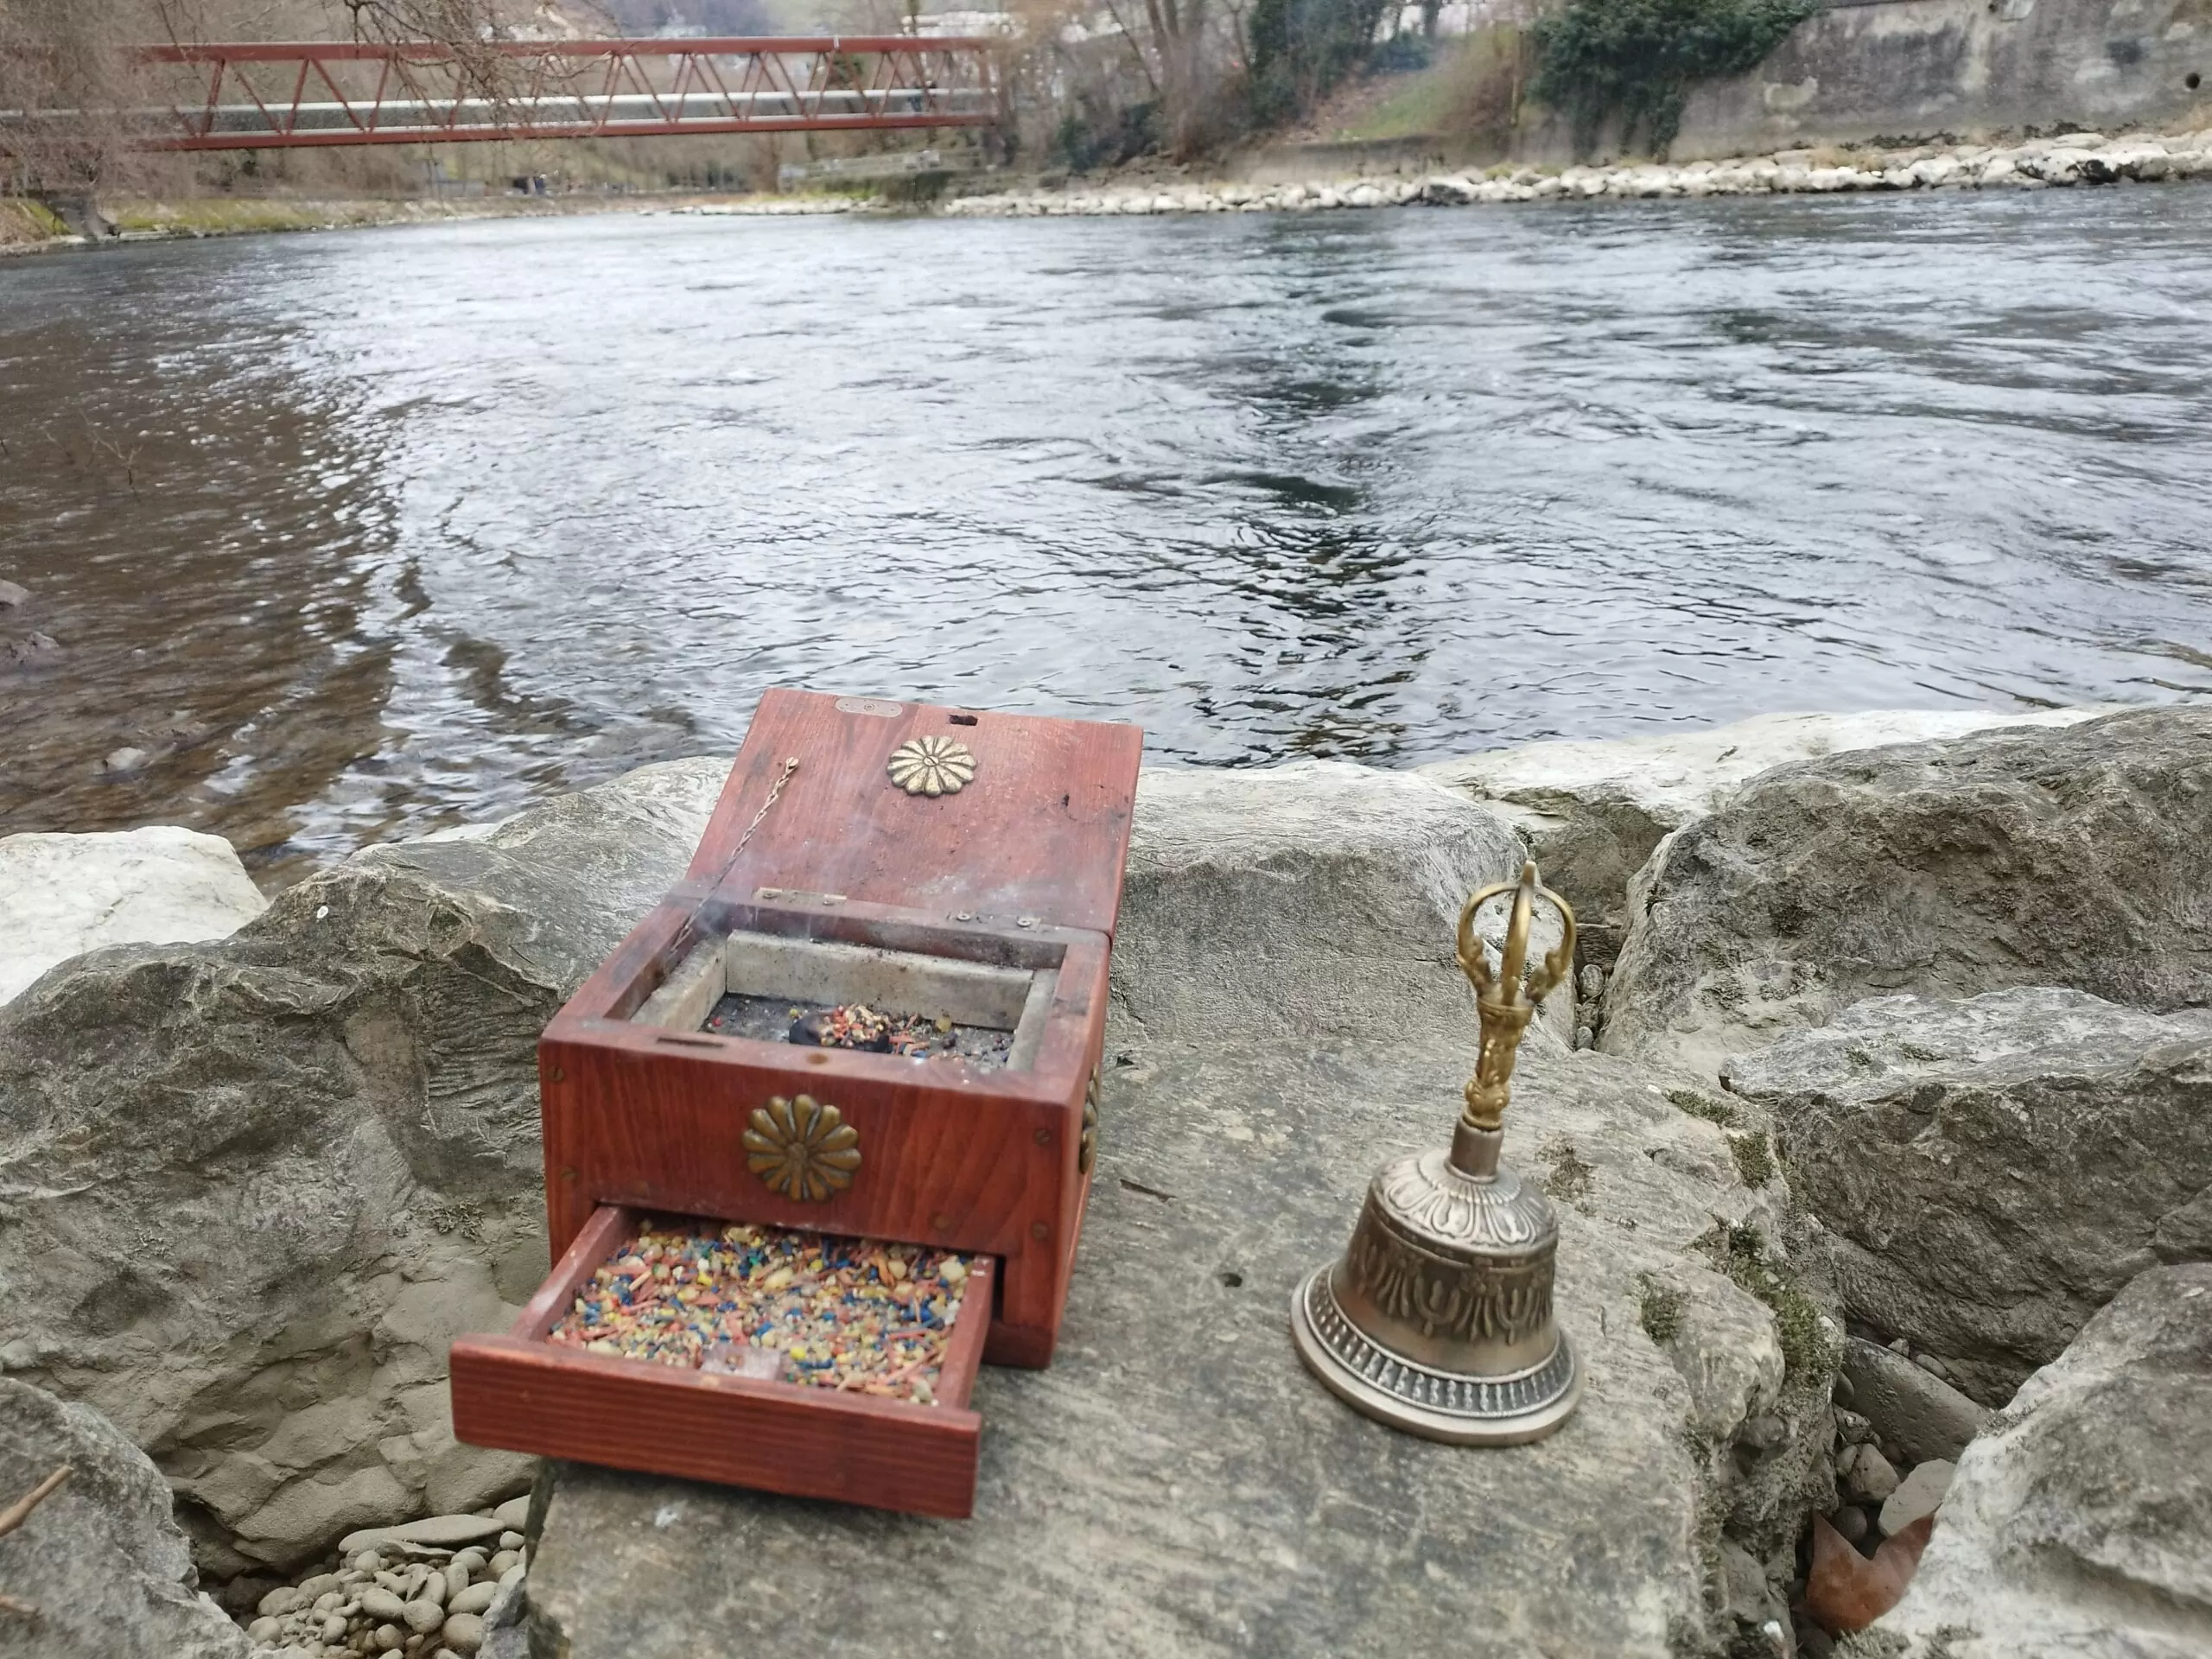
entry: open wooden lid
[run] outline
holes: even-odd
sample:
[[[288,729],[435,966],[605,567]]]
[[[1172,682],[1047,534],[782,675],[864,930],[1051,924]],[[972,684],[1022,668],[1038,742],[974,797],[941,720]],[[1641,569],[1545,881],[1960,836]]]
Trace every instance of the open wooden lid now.
[[[743,901],[770,889],[827,895],[964,918],[1084,929],[1111,935],[1117,914],[1142,743],[1141,728],[1130,725],[996,714],[774,688],[765,693],[687,878]],[[934,773],[941,787],[969,769],[957,792],[912,793],[892,776],[894,754],[920,760],[924,782],[932,771],[913,746],[942,752],[945,740],[965,750],[971,769],[955,753]]]

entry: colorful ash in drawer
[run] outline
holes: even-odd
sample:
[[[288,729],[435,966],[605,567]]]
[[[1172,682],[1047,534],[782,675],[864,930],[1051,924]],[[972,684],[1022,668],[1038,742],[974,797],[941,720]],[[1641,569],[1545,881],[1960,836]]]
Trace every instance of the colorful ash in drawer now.
[[[933,1386],[944,1358],[969,1270],[963,1257],[917,1247],[742,1224],[677,1222],[649,1224],[597,1268],[548,1337],[551,1342],[609,1355],[935,1404]]]

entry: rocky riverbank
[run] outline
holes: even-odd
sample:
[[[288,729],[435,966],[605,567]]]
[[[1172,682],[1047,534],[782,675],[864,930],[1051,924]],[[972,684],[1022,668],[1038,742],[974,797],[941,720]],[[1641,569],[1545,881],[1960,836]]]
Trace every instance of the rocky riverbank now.
[[[544,1019],[683,868],[727,767],[711,759],[652,767],[474,835],[372,849],[296,886],[224,939],[110,945],[53,965],[0,1012],[0,1383],[135,1476],[53,1500],[0,1548],[0,1594],[60,1605],[66,1560],[111,1560],[97,1618],[29,1624],[35,1659],[158,1651],[223,1656],[692,1655],[702,1638],[836,1656],[1295,1653],[1812,1654],[1872,1619],[1855,1653],[2121,1654],[2212,1637],[2200,1563],[2212,1556],[2212,1455],[2159,1459],[2202,1438],[2212,1362],[2187,1334],[2212,1243],[2212,1032],[2205,1025],[2212,710],[1793,717],[1650,745],[1547,746],[1406,774],[1336,763],[1145,774],[1115,967],[1098,1167],[1060,1354],[1046,1372],[986,1371],[976,1398],[990,1427],[974,1520],[920,1522],[578,1467],[546,1471],[524,1525],[527,1461],[456,1445],[445,1411],[444,1346],[456,1332],[502,1326],[545,1270],[531,1047]],[[1465,985],[1448,962],[1448,923],[1467,887],[1509,874],[1532,843],[1621,935],[1525,1047],[1508,1149],[1560,1211],[1560,1317],[1589,1362],[1583,1410],[1555,1439],[1506,1454],[1452,1451],[1382,1433],[1313,1386],[1288,1349],[1282,1311],[1299,1274],[1340,1249],[1374,1165],[1441,1136],[1474,1056]],[[2040,1580],[2027,1611],[1979,1588],[2057,1553],[2082,1571]],[[0,1449],[8,1489],[37,1480],[60,1429]],[[109,1504],[129,1560],[74,1545]],[[1935,1583],[1888,1615],[1923,1545]],[[105,939],[127,933],[133,899],[109,887]],[[238,1624],[196,1596],[184,1543]],[[2068,1451],[2085,1413],[2101,1426],[2094,1459]]]
[[[2165,137],[2107,137],[2096,133],[2075,133],[2008,146],[1929,144],[1892,149],[1794,150],[1724,161],[1567,168],[1499,167],[1481,174],[1447,171],[1419,177],[1354,177],[1270,185],[1230,182],[1037,189],[966,196],[943,203],[941,213],[962,217],[1224,212],[1308,212],[1331,209],[1619,199],[1646,199],[1944,189],[2018,189],[2212,177],[2212,129]]]

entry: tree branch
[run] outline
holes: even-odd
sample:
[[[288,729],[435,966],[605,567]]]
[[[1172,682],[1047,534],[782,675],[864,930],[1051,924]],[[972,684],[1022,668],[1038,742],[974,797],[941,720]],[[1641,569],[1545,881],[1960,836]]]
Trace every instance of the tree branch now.
[[[3,1536],[19,1528],[38,1504],[65,1483],[73,1471],[71,1465],[64,1465],[54,1471],[22,1499],[0,1514],[0,1536]]]

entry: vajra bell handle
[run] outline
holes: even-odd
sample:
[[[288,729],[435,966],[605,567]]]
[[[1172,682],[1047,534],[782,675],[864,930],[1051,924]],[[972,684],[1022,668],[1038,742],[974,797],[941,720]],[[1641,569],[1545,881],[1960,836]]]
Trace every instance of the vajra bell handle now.
[[[1518,1047],[1540,1002],[1571,973],[1576,938],[1574,916],[1567,902],[1541,885],[1535,861],[1527,861],[1517,881],[1495,884],[1475,892],[1462,906],[1457,931],[1457,960],[1475,989],[1481,1031],[1478,1071],[1465,1090],[1465,1109],[1460,1121],[1462,1128],[1494,1135],[1501,1130]],[[1474,930],[1477,912],[1488,900],[1510,893],[1511,906],[1497,969],[1491,969],[1484,943]],[[1556,911],[1563,925],[1559,943],[1537,965],[1529,965],[1529,938],[1535,908],[1540,900]]]

